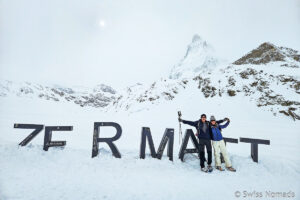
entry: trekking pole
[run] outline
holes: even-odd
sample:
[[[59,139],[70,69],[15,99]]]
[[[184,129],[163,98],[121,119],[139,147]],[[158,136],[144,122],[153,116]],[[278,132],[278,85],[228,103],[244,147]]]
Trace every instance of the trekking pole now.
[[[181,123],[179,120],[179,145],[180,145],[182,138],[182,134]],[[181,115],[182,115],[180,110],[179,112],[178,110],[178,120],[181,119]]]

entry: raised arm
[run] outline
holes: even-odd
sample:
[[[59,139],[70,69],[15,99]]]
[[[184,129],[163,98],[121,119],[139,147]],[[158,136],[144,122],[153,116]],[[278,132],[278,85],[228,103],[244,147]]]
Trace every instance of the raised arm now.
[[[224,122],[225,121],[227,120],[223,119],[221,120],[216,121],[217,124],[220,124]]]
[[[225,128],[229,125],[230,121],[229,118],[226,123],[224,125],[220,125],[218,126],[222,129]]]
[[[181,122],[184,122],[182,123],[187,124],[193,126],[197,128],[198,121],[193,121],[181,120]]]

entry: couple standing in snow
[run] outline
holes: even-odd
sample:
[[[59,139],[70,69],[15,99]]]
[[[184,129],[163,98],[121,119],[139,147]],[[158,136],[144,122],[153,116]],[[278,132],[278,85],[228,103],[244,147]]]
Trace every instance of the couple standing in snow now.
[[[230,121],[228,118],[221,120],[216,121],[215,117],[211,116],[209,121],[206,120],[206,115],[202,113],[200,120],[196,121],[192,121],[182,120],[179,116],[179,121],[189,125],[194,126],[197,130],[197,134],[199,141],[199,146],[200,162],[201,170],[205,172],[211,172],[213,169],[211,165],[212,161],[212,145],[214,149],[215,161],[216,169],[221,171],[225,170],[221,167],[221,163],[220,152],[223,156],[225,161],[226,168],[230,171],[237,171],[232,167],[231,162],[227,153],[226,147],[222,135],[221,130],[229,125]],[[206,148],[208,156],[207,164],[209,165],[205,169],[205,148]],[[223,125],[220,124],[226,121],[227,122]]]

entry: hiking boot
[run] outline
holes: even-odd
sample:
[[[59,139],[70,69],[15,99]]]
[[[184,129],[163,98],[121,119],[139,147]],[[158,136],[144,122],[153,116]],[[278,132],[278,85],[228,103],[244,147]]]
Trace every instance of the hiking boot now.
[[[205,172],[206,174],[208,171],[208,169],[204,167],[200,169],[202,170],[201,171]]]
[[[207,170],[208,168],[208,172],[212,172],[213,171],[213,167],[210,165],[208,165]]]
[[[232,167],[227,167],[226,166],[227,170],[234,172],[237,172],[235,171],[237,170]]]
[[[220,171],[224,171],[224,170],[221,166],[217,166],[216,169]]]

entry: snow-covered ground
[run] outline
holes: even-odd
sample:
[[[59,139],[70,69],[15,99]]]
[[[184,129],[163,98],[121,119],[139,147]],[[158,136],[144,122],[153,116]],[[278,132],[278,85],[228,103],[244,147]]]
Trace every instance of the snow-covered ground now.
[[[257,49],[247,54],[235,65],[215,57],[211,46],[198,36],[194,36],[183,59],[171,69],[170,76],[156,81],[150,85],[138,84],[118,92],[108,86],[100,85],[93,89],[80,88],[49,87],[28,83],[17,84],[5,81],[0,86],[0,200],[15,200],[98,199],[181,199],[286,199],[283,195],[292,195],[288,199],[300,199],[300,156],[299,84],[300,71],[297,51],[289,49],[282,54],[282,49],[266,42]],[[200,171],[199,160],[195,154],[186,155],[184,163],[177,157],[180,150],[177,111],[182,111],[183,119],[197,121],[202,113],[221,119],[227,117],[231,119],[229,127],[223,130],[223,136],[233,138],[245,137],[270,140],[270,145],[259,145],[258,163],[253,162],[250,156],[250,143],[228,144],[227,148],[237,173],[226,171],[222,172],[214,170],[210,175]],[[157,149],[166,128],[175,128],[174,161],[170,162],[165,153],[161,161],[150,157],[148,146],[146,148],[147,157],[143,160],[139,158],[139,152],[142,127],[150,127],[154,142]],[[115,142],[122,156],[121,159],[114,158],[106,144],[100,144],[99,156],[91,159],[94,122],[115,122],[121,125],[123,131],[120,139]],[[50,148],[48,152],[43,151],[44,132],[40,133],[29,145],[23,147],[17,146],[32,130],[16,129],[12,128],[15,123],[42,124],[46,126],[74,126],[73,131],[64,132],[54,131],[52,140],[67,140],[66,148]],[[100,128],[100,137],[112,137],[116,133],[113,127]],[[192,127],[181,125],[184,130]],[[257,55],[256,50],[262,53]]]
[[[104,112],[92,107],[82,107],[64,102],[45,101],[40,99],[6,97],[0,99],[0,200],[23,199],[27,200],[36,199],[88,199],[212,199],[236,199],[235,192],[240,190],[242,199],[252,199],[243,197],[245,191],[251,194],[255,192],[262,192],[264,199],[267,192],[293,192],[297,196],[289,199],[299,199],[300,178],[299,135],[300,122],[281,116],[273,116],[270,112],[260,109],[245,97],[239,96],[232,98],[227,96],[205,99],[202,93],[193,93],[193,86],[182,91],[173,101],[158,105],[150,105],[148,109],[138,112]],[[235,138],[246,137],[271,140],[271,145],[259,145],[259,163],[254,163],[250,157],[250,144],[245,143],[233,144],[228,144],[228,149],[233,165],[237,169],[237,173],[213,171],[210,175],[200,172],[199,161],[196,155],[187,155],[184,163],[178,159],[179,148],[177,111],[182,110],[183,119],[197,120],[202,113],[213,114],[218,118],[230,117],[231,121],[229,127],[223,130],[223,136]],[[43,131],[27,147],[19,147],[18,143],[29,134],[31,130],[13,129],[13,123],[26,123],[43,124],[47,126],[56,125],[74,125],[74,130],[70,132],[53,132],[53,140],[66,140],[68,145],[63,149],[50,148],[48,152],[42,151]],[[147,145],[146,150],[147,156],[145,160],[139,159],[140,133],[143,126],[150,127],[156,149],[166,128],[175,128],[174,161],[170,162],[166,156],[166,150],[162,160],[152,159]],[[93,128],[93,122],[108,122],[113,121],[119,123],[122,127],[123,132],[121,138],[115,143],[122,155],[121,159],[114,158],[106,144],[100,144],[100,152],[98,157],[91,159]],[[113,135],[115,130],[111,128],[101,128],[100,137],[109,137]],[[183,124],[183,129],[190,128]]]

